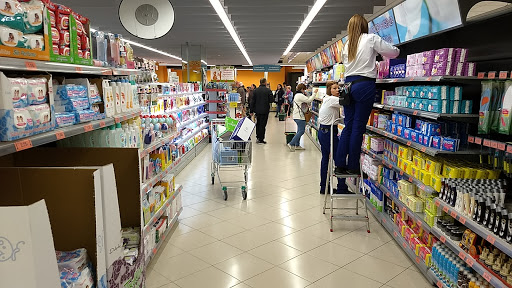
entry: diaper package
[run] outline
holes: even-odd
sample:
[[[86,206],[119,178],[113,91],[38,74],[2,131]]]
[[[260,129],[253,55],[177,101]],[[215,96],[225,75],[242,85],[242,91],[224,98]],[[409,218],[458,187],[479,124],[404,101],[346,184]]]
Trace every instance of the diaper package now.
[[[33,129],[34,124],[31,116],[27,108],[14,108],[12,112],[14,123],[13,123],[17,130],[18,129]]]
[[[49,123],[51,119],[50,108],[49,104],[41,104],[37,105],[33,105],[29,106],[26,108],[29,112],[31,117],[34,124],[35,125],[39,125],[47,123]]]
[[[8,27],[2,26],[0,26],[0,41],[2,45],[12,47],[25,48],[25,39],[22,32],[19,31]]]
[[[27,106],[28,105],[27,94],[27,80],[23,78],[8,78],[8,79],[10,83],[12,99],[12,107],[15,108],[22,108]]]
[[[58,112],[72,112],[87,109],[90,107],[89,99],[84,97],[80,97],[82,98],[73,98],[65,100],[55,100],[55,111]]]
[[[82,98],[87,97],[87,87],[86,87],[82,85],[68,84],[66,85],[61,85],[57,86],[56,90],[55,99],[58,100],[66,100],[74,98]]]
[[[25,27],[24,18],[24,13],[22,5],[16,0],[0,0],[0,25],[2,25],[19,31],[23,31]]]
[[[90,109],[85,110],[75,111],[76,118],[76,122],[78,123],[87,122],[95,120],[96,114],[97,113]]]
[[[25,36],[24,34],[25,41],[25,45],[27,49],[29,49],[41,51],[45,50],[44,42],[45,44],[44,38],[42,35],[30,34],[26,34]]]
[[[75,113],[71,112],[56,112],[55,115],[56,123],[57,127],[64,127],[68,126],[73,125],[76,123],[76,118]]]
[[[43,5],[41,1],[33,0],[32,2],[26,3],[21,4],[24,11],[24,28],[23,33],[35,33],[39,32],[43,30]]]
[[[60,274],[61,284],[61,288],[90,288],[95,287],[94,281],[93,266],[87,255],[86,249],[78,249],[73,251],[67,252],[56,251],[57,262]]]
[[[27,86],[27,94],[28,104],[31,105],[35,105],[40,104],[47,103],[47,79],[45,78],[32,78],[26,80],[28,85]]]

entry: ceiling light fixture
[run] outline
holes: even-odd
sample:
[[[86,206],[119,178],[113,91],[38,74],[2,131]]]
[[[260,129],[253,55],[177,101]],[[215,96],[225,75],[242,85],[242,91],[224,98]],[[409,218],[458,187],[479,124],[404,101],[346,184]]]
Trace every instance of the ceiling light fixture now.
[[[298,30],[287,48],[283,54],[283,55],[287,55],[298,41],[302,35],[309,26],[318,13],[324,5],[325,4],[327,0],[317,0],[311,9]]]
[[[241,52],[242,53],[249,64],[252,65],[252,62],[249,57],[240,39],[235,30],[222,5],[219,0],[210,0],[210,2],[213,7],[225,26],[228,31]]]
[[[208,66],[207,62],[205,60],[201,60],[201,62],[207,66]]]

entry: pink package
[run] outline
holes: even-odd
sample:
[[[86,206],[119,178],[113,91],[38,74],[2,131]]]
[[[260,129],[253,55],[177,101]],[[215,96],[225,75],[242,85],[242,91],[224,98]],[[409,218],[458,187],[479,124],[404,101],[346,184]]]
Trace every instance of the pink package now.
[[[455,49],[453,48],[441,48],[443,49],[438,49],[435,54],[434,61],[435,63],[446,62],[452,62],[454,59],[455,53]]]
[[[69,46],[70,44],[70,35],[69,31],[61,30],[60,33],[60,39],[59,44],[62,46]]]
[[[467,49],[463,48],[458,48],[457,47],[455,55],[456,54],[455,58],[456,62],[462,63],[467,61]]]
[[[429,64],[434,63],[435,54],[435,50],[429,50],[431,51],[426,51],[422,53],[422,60],[421,64]]]
[[[384,149],[384,139],[380,138],[372,138],[371,141],[371,150],[375,151],[376,152],[382,152]]]
[[[465,72],[467,69],[467,64],[469,63],[457,63],[457,65],[454,72],[455,76],[464,76]]]
[[[432,68],[433,64],[423,64],[422,70],[422,74],[421,77],[427,77],[432,75]]]

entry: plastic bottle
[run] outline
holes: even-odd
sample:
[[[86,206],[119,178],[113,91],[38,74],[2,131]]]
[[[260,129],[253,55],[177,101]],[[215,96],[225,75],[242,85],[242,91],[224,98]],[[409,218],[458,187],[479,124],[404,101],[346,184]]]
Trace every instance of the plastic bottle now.
[[[110,143],[109,147],[113,148],[114,147],[120,147],[120,145],[117,141],[117,135],[115,129],[116,131],[116,129],[115,125],[111,125],[110,127],[109,125],[109,134],[108,138],[110,139]]]
[[[118,84],[117,80],[112,80],[111,84],[113,92],[114,98],[115,96],[115,114],[117,115],[121,113],[122,113],[121,100],[121,93],[120,88]]]
[[[116,126],[116,133],[117,141],[119,144],[118,148],[119,147],[121,148],[125,148],[127,147],[126,134],[122,128],[121,123],[117,123]]]

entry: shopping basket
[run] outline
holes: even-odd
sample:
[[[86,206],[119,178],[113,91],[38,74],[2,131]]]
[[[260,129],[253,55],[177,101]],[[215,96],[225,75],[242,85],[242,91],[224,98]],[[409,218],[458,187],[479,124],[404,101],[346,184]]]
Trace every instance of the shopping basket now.
[[[285,125],[284,132],[286,139],[286,144],[288,144],[293,138],[296,135],[297,127],[295,122],[291,116],[286,116],[284,122],[285,120]],[[289,106],[289,104],[285,104],[282,106],[287,105]],[[289,109],[291,108],[290,106]]]

